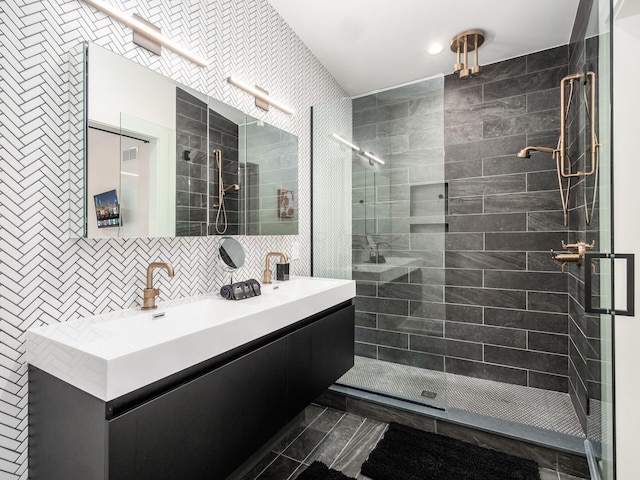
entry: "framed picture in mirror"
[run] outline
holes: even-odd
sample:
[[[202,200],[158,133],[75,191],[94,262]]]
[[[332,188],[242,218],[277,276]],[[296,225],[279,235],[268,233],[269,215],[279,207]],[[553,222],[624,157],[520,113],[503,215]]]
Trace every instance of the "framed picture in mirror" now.
[[[277,193],[278,203],[278,218],[293,218],[295,213],[294,206],[294,192],[291,190],[282,189],[278,189]]]

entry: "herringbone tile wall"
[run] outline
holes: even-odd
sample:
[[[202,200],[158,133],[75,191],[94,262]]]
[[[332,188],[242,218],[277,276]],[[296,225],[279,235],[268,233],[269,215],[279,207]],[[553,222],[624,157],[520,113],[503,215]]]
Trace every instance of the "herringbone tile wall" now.
[[[343,90],[265,0],[108,0],[128,13],[137,13],[160,27],[165,34],[200,55],[208,57],[211,66],[204,70],[165,49],[159,58],[131,44],[131,31],[79,0],[0,0],[0,142],[0,480],[27,478],[27,378],[23,344],[25,331],[30,327],[138,305],[146,266],[152,260],[167,260],[176,267],[176,277],[170,281],[162,273],[156,276],[165,300],[212,291],[229,279],[216,263],[218,238],[68,240],[69,210],[68,176],[78,174],[68,166],[77,160],[78,150],[70,142],[69,120],[77,114],[69,97],[67,53],[82,40],[89,40],[299,136],[300,233],[297,237],[239,237],[248,252],[247,264],[237,277],[259,277],[265,253],[274,249],[290,252],[294,239],[300,240],[302,258],[292,266],[295,274],[308,274],[310,259],[310,106],[345,97]],[[267,114],[256,109],[250,96],[227,84],[224,78],[233,75],[268,89],[272,95],[295,108],[297,114],[291,117],[273,109]],[[338,117],[334,123],[349,121]]]
[[[313,106],[313,236],[315,240],[313,247],[313,276],[351,279],[352,273],[351,242],[352,224],[351,200],[352,166],[352,150],[335,139],[331,134],[336,134],[351,141],[352,135],[352,99],[347,98]]]

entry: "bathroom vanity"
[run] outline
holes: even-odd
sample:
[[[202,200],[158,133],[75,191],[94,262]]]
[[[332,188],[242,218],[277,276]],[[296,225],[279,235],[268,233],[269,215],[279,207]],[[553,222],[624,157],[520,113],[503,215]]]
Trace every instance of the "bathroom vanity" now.
[[[353,365],[355,282],[348,280],[297,278],[263,287],[263,295],[238,302],[223,300],[212,295],[164,303],[149,314],[135,309],[28,330],[27,335],[27,357],[29,364],[29,470],[32,479],[137,479],[224,479]]]

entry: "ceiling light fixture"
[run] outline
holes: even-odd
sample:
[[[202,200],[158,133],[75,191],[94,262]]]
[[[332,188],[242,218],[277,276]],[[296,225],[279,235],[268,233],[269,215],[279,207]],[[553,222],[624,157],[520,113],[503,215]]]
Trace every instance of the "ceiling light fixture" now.
[[[444,48],[441,42],[434,42],[429,46],[427,50],[430,55],[436,55],[442,52]]]
[[[204,59],[187,50],[140,20],[126,14],[117,8],[110,5],[100,0],[84,0],[84,2],[94,7],[131,28],[136,32],[158,43],[198,65],[204,67],[208,67],[208,62]]]
[[[263,90],[259,87],[253,87],[233,77],[228,77],[227,82],[243,90],[252,95],[256,98],[256,105],[268,111],[268,105],[270,105],[292,116],[295,113],[292,109],[271,97]],[[259,100],[267,104],[266,109]]]
[[[457,56],[456,64],[454,66],[454,73],[459,73],[459,79],[465,79],[478,75],[481,71],[478,55],[479,47],[484,44],[485,35],[482,30],[473,29],[462,32],[455,36],[451,41],[450,48]],[[469,68],[468,52],[475,51],[475,64],[473,68]]]

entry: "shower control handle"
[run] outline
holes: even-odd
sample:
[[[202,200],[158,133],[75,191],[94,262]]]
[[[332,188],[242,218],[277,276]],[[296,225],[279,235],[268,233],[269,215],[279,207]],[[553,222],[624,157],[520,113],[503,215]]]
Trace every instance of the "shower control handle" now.
[[[570,250],[569,252],[563,252],[559,253],[551,249],[551,258],[562,263],[561,270],[564,274],[567,263],[576,263],[581,265],[587,249],[593,249],[595,246],[595,239],[589,244],[584,243],[586,242],[579,241],[573,244],[566,244],[563,239],[561,243],[563,249]]]

